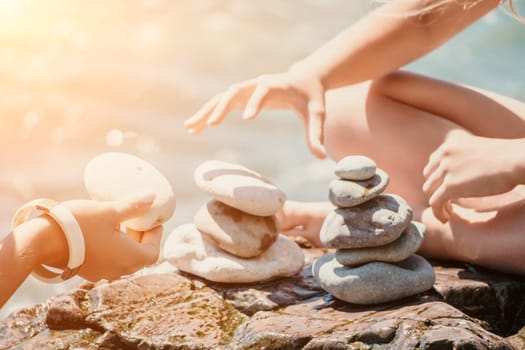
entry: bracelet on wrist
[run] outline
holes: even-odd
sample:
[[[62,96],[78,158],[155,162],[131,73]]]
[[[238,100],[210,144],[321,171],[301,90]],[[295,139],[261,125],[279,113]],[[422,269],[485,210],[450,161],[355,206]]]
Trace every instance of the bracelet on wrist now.
[[[48,215],[59,225],[63,232],[67,241],[69,252],[69,257],[67,265],[63,272],[59,273],[54,272],[44,265],[37,266],[32,272],[35,277],[45,282],[52,283],[58,283],[69,279],[77,274],[84,261],[85,255],[85,244],[83,235],[80,227],[75,218],[66,207],[51,199],[36,199],[25,204],[17,210],[11,222],[11,229],[31,219],[40,214],[44,214]]]

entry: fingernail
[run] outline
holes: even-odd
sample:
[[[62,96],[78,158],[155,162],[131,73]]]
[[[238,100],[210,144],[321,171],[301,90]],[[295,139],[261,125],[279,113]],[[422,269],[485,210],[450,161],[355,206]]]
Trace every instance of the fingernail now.
[[[243,118],[244,120],[248,120],[252,119],[255,113],[255,111],[251,109],[249,110],[245,110],[245,112],[243,114]]]

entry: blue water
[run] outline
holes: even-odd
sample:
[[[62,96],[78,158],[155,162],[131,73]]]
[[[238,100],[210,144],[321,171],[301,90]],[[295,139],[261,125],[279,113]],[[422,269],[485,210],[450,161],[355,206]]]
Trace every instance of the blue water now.
[[[43,2],[36,0],[0,2],[0,76],[2,80],[0,107],[0,234],[8,231],[9,218],[19,205],[35,197],[51,197],[61,200],[86,196],[82,182],[83,165],[97,153],[116,150],[134,153],[151,162],[163,172],[173,185],[178,202],[175,217],[166,224],[166,232],[183,223],[191,222],[194,212],[208,199],[195,188],[192,179],[193,169],[203,161],[214,158],[241,163],[260,172],[281,187],[291,199],[322,200],[326,198],[327,185],[331,177],[332,161],[318,161],[306,149],[302,124],[290,112],[265,113],[253,122],[243,122],[235,112],[219,127],[208,130],[200,137],[188,136],[181,123],[200,107],[206,100],[232,83],[266,73],[280,71],[307,54],[363,15],[370,7],[370,2],[345,0],[265,1],[225,0],[207,1],[136,0],[130,1],[108,0],[101,3],[86,0]],[[411,64],[407,68],[433,77],[476,86],[525,100],[525,26],[497,9],[431,54]],[[38,302],[68,287],[49,287],[30,279],[0,312],[0,317],[21,306]],[[125,136],[117,146],[106,139],[112,130]]]

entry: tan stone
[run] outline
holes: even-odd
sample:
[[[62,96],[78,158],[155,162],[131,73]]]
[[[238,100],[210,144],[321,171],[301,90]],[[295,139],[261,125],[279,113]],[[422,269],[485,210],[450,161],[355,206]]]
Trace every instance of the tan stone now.
[[[156,197],[148,213],[141,217],[125,221],[124,226],[139,231],[145,231],[164,223],[172,216],[176,205],[174,194],[169,181],[151,164],[134,155],[116,152],[108,152],[100,155],[91,160],[87,165],[84,172],[84,182],[87,192],[93,200],[108,201],[125,199],[137,193],[151,191],[155,193]]]
[[[201,207],[195,216],[194,223],[198,230],[209,240],[224,250],[234,255],[245,258],[255,257],[267,250],[276,240],[278,236],[278,223],[275,216],[258,216],[246,213],[215,200],[214,199]]]
[[[245,212],[255,215],[264,216],[269,216],[275,214],[282,206],[286,200],[286,196],[282,191],[269,181],[256,172],[237,164],[233,164],[216,160],[211,160],[203,163],[195,169],[194,178],[196,184],[200,189],[213,198]]]

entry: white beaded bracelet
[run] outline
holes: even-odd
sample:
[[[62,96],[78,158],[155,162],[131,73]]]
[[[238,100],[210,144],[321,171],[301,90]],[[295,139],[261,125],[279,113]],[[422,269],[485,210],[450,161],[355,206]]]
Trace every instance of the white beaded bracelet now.
[[[69,252],[69,257],[67,266],[62,273],[55,273],[43,265],[37,267],[31,272],[35,277],[45,282],[52,283],[58,283],[67,280],[77,274],[84,261],[85,255],[85,246],[83,234],[78,223],[75,218],[67,208],[50,199],[37,199],[27,203],[17,210],[11,222],[11,229],[38,215],[38,212],[47,214],[56,221],[61,228],[67,240]]]

